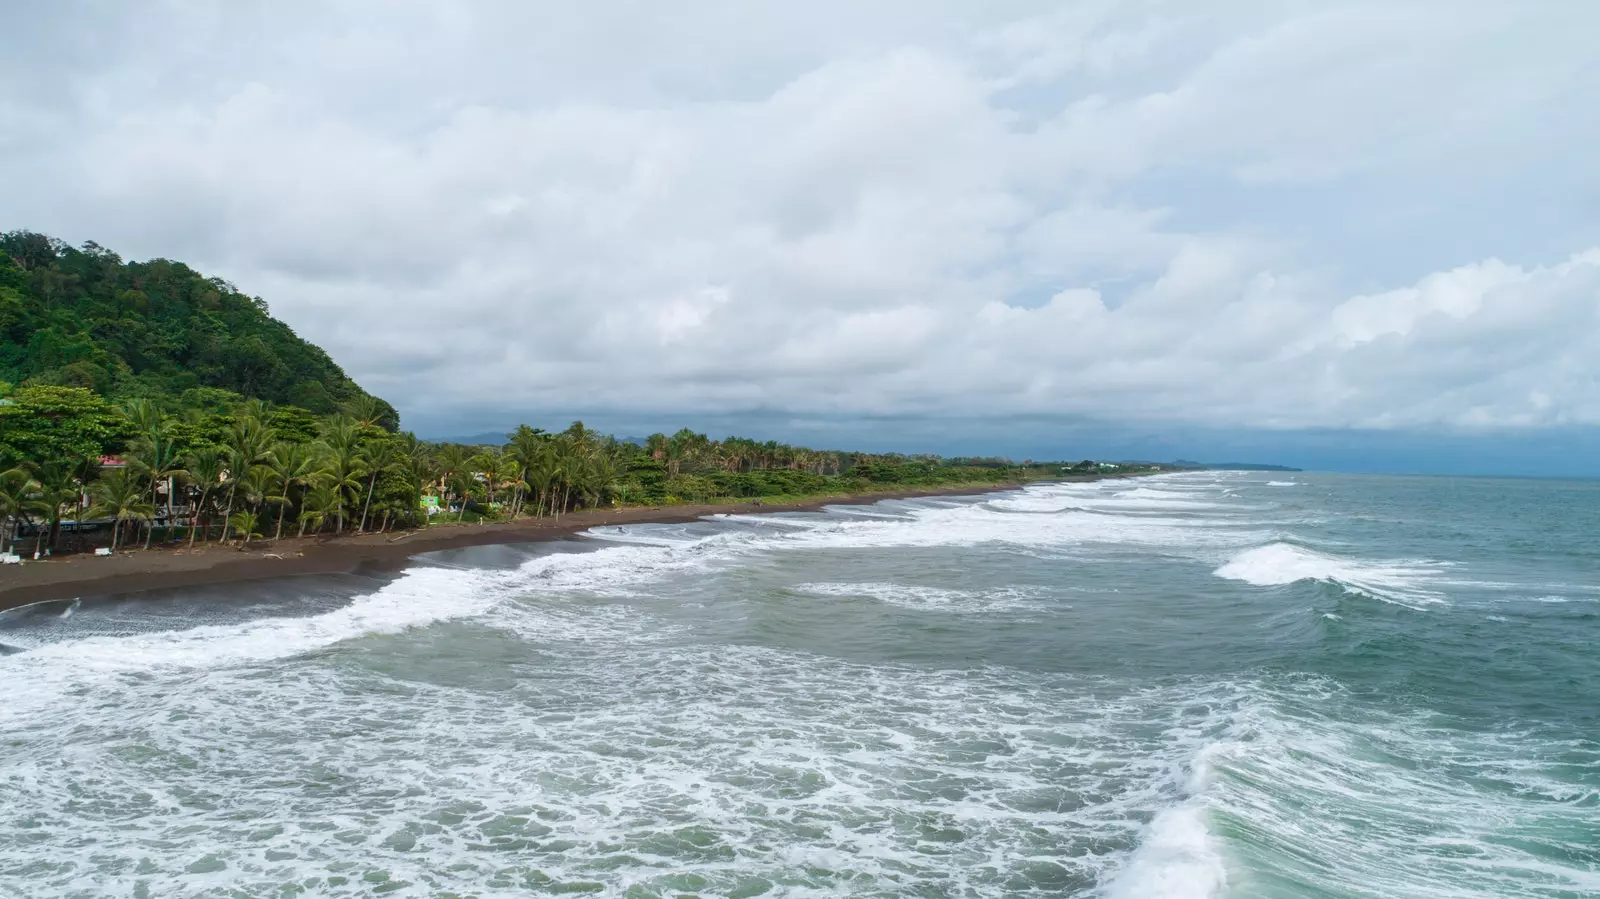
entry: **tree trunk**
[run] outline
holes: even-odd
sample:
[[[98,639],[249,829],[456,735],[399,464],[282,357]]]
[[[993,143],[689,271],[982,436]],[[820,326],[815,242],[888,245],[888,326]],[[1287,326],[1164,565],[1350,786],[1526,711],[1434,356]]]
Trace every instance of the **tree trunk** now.
[[[220,538],[220,542],[226,543],[231,524],[230,520],[236,491],[236,487],[230,487],[229,498],[228,502],[224,515],[224,528]]]
[[[154,516],[146,522],[146,537],[143,549],[147,550],[150,548],[151,538],[153,537],[154,523]]]
[[[284,518],[288,504],[288,488],[286,484],[285,490],[281,497],[280,510],[276,526],[274,540],[275,543],[281,540],[281,535]]]
[[[194,545],[196,535],[199,530],[199,524],[201,515],[204,509],[205,503],[208,493],[208,488],[203,488],[199,504],[195,507],[195,511],[192,517],[191,528],[191,534],[188,548],[192,549]]]
[[[369,483],[369,487],[364,505],[360,526],[358,529],[358,533],[364,532],[366,527],[368,514],[378,472],[374,471]]]

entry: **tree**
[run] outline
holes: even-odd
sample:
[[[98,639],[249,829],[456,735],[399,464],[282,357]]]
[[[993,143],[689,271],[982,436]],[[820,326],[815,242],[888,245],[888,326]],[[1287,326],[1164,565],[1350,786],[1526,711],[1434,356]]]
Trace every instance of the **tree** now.
[[[18,525],[27,517],[45,511],[44,503],[37,497],[40,484],[21,468],[14,468],[0,473],[0,516],[9,526],[10,542],[14,543]]]
[[[361,465],[370,473],[358,532],[365,532],[373,493],[380,475],[389,470],[401,461],[401,453],[399,445],[394,441],[380,438],[367,447],[362,456]]]
[[[134,443],[130,450],[128,463],[133,472],[146,479],[152,507],[154,507],[161,480],[168,480],[167,513],[170,527],[173,493],[170,481],[185,474],[174,441],[165,435],[164,419],[158,418],[149,425],[150,431]],[[153,527],[147,530],[145,548],[148,549]]]
[[[458,515],[458,523],[464,520],[464,516],[473,490],[477,482],[475,473],[463,465],[447,476],[447,485],[456,498],[460,503],[460,509]]]
[[[255,511],[241,510],[232,515],[229,520],[229,526],[235,531],[244,535],[243,544],[247,545],[253,536],[257,535],[259,531],[259,517]]]
[[[279,510],[274,537],[275,541],[281,539],[284,517],[290,505],[290,491],[295,488],[306,489],[323,474],[322,461],[316,454],[313,447],[307,444],[281,443],[273,450],[273,464],[282,492],[278,499]]]
[[[201,487],[201,494],[195,506],[192,519],[189,546],[193,547],[196,534],[202,529],[200,522],[207,509],[207,500],[213,491],[222,483],[225,466],[223,455],[219,450],[212,449],[199,451],[188,456],[185,463],[188,479]]]
[[[249,413],[261,411],[248,409],[236,421],[228,436],[225,449],[229,474],[227,479],[228,501],[224,516],[224,529],[221,540],[226,542],[239,486],[249,475],[251,469],[269,459],[270,448],[272,444],[272,432],[259,415]]]
[[[15,391],[9,398],[12,402],[0,406],[0,461],[15,465],[23,463],[37,464],[105,455],[121,446],[128,424],[115,409],[91,391],[83,388],[44,386],[31,386]]]
[[[220,279],[208,278],[180,263],[164,260],[126,262],[107,249],[86,243],[81,249],[29,231],[0,233],[0,379],[37,386],[88,386],[117,399],[140,398],[170,409],[174,399],[193,389],[233,391],[327,415],[346,405],[369,407],[367,414],[379,427],[397,429],[399,419],[390,405],[366,394],[322,350],[305,342],[269,314],[266,304]]]
[[[342,416],[329,422],[319,447],[325,461],[324,469],[328,486],[333,489],[338,502],[334,513],[337,521],[336,533],[342,533],[348,495],[354,495],[362,486],[361,479],[364,474],[363,459],[360,442],[361,435],[358,423]]]
[[[95,504],[91,514],[97,517],[110,517],[114,519],[112,547],[113,552],[118,548],[121,530],[125,521],[148,521],[154,514],[154,505],[145,500],[142,487],[128,471],[124,469],[110,472],[104,475],[89,488]]]
[[[313,533],[320,533],[328,517],[334,514],[341,506],[341,500],[334,488],[326,484],[316,484],[309,489],[302,498],[301,509],[298,519],[300,525],[299,536],[304,536],[308,526],[314,524]]]
[[[51,461],[39,466],[36,481],[38,485],[39,496],[50,532],[50,542],[52,550],[59,549],[60,524],[62,516],[62,508],[70,504],[75,508],[79,506],[81,494],[81,486],[74,468],[60,461]],[[36,554],[40,546],[36,543]]]

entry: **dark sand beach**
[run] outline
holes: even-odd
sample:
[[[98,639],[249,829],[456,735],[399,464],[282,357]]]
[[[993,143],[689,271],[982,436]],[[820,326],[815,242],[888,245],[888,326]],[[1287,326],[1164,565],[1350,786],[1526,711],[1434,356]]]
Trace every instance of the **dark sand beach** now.
[[[484,524],[436,525],[425,530],[355,536],[259,539],[247,546],[210,544],[187,548],[131,550],[110,557],[72,556],[0,568],[0,610],[43,601],[126,594],[183,587],[206,586],[282,576],[399,570],[416,554],[485,545],[525,543],[561,539],[600,525],[691,522],[706,515],[809,511],[832,505],[868,504],[885,500],[937,496],[975,495],[1013,489],[1019,484],[957,486],[817,498],[789,504],[723,503],[581,511],[559,517]],[[1051,480],[1086,481],[1109,477],[1104,475],[1080,475]]]

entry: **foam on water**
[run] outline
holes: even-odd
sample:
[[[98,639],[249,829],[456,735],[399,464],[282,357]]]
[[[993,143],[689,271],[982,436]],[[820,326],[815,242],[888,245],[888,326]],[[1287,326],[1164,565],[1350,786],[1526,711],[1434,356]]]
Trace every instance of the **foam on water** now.
[[[1398,646],[1449,647],[1475,628],[1496,638],[1542,625],[1555,645],[1589,619],[1584,570],[1449,569],[1441,562],[1389,560],[1356,530],[1328,532],[1347,512],[1229,496],[1231,487],[1262,484],[1239,474],[1193,473],[1145,481],[1042,485],[987,498],[592,530],[581,552],[550,551],[509,569],[462,568],[465,556],[441,557],[337,605],[234,621],[224,606],[195,626],[105,630],[105,609],[90,605],[30,629],[0,625],[0,641],[26,650],[0,657],[0,896],[94,896],[555,894],[836,896],[1033,895],[1218,899],[1228,896],[1566,897],[1599,892],[1600,742],[1555,720],[1459,719],[1420,706],[1407,686],[1428,673],[1409,649],[1404,672],[1351,689],[1332,676],[1295,673],[1331,654],[1423,626],[1465,628]],[[1316,615],[1316,629],[1275,630],[1290,611],[1258,589],[1317,579],[1434,615],[1357,601]],[[1467,603],[1441,604],[1444,589],[1496,596],[1498,624]],[[1530,678],[1547,659],[1499,653]]]
[[[812,595],[844,597],[864,597],[909,609],[966,614],[1025,611],[1064,610],[1069,607],[1060,603],[1050,603],[1045,598],[1043,589],[1009,586],[980,591],[968,591],[895,583],[805,583],[794,586],[794,590]]]
[[[1159,812],[1148,829],[1128,866],[1112,880],[1105,894],[1110,899],[1211,899],[1228,883],[1226,869],[1205,823],[1205,807],[1197,801]]]
[[[1444,595],[1429,587],[1430,580],[1436,577],[1443,566],[1435,561],[1401,560],[1381,562],[1339,558],[1283,542],[1278,542],[1241,552],[1215,571],[1217,576],[1260,586],[1279,586],[1307,580],[1318,580],[1333,583],[1384,601],[1413,606],[1422,606],[1444,602]]]
[[[1594,895],[1600,888],[1600,869],[1595,866],[1594,846],[1600,845],[1600,790],[1572,782],[1573,767],[1600,763],[1600,744],[1592,740],[1554,742],[1535,734],[1511,731],[1472,733],[1436,716],[1368,712],[1358,717],[1326,713],[1337,687],[1300,691],[1257,685],[1257,695],[1269,700],[1240,711],[1249,738],[1229,745],[1211,759],[1215,775],[1205,797],[1212,817],[1247,839],[1257,866],[1253,876],[1286,885],[1284,894],[1371,895],[1459,897],[1544,897]]]

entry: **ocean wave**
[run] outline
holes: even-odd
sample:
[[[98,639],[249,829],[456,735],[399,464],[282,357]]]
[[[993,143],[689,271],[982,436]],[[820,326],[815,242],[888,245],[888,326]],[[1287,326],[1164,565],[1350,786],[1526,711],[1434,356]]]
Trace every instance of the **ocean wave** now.
[[[1443,603],[1446,597],[1429,583],[1444,567],[1443,563],[1425,560],[1398,560],[1378,562],[1325,555],[1290,543],[1276,542],[1241,552],[1213,572],[1217,576],[1259,586],[1279,586],[1307,580],[1325,581],[1385,601],[1415,607]]]

